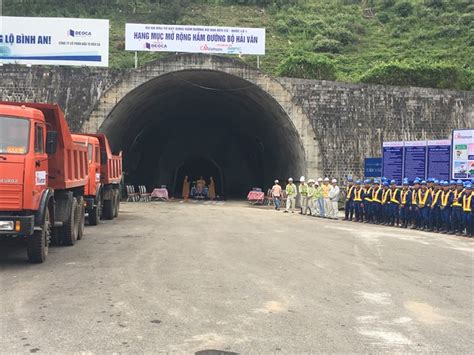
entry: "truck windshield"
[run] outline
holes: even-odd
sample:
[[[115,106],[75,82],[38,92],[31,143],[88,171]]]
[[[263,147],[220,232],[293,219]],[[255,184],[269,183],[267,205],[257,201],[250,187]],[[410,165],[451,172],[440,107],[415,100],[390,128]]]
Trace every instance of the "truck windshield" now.
[[[28,152],[29,132],[29,120],[25,119],[16,118],[0,116],[0,154],[25,154]]]

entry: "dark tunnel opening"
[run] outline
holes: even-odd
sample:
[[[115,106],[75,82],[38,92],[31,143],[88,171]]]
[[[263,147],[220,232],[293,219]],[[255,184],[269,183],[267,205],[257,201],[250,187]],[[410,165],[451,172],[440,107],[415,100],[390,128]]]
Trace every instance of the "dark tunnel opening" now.
[[[218,71],[202,70],[185,70],[164,75],[151,80],[131,91],[117,104],[99,129],[107,134],[114,150],[123,150],[126,183],[143,184],[150,188],[165,185],[174,196],[180,196],[184,176],[188,175],[193,182],[202,175],[208,184],[210,177],[214,177],[217,195],[243,198],[252,187],[267,188],[275,178],[282,179],[292,174],[304,172],[304,155],[301,141],[290,119],[275,99],[259,87],[238,77]]]

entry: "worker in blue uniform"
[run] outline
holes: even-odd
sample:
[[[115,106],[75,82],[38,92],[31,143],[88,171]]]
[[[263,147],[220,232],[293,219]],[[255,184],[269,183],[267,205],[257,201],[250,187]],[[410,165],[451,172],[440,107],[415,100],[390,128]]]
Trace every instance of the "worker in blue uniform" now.
[[[400,223],[401,221],[400,227],[405,228],[407,228],[409,223],[410,223],[410,216],[411,194],[409,188],[409,183],[408,179],[404,179],[402,183],[402,189],[400,192],[400,200],[399,209]]]
[[[380,223],[381,208],[382,198],[382,190],[380,186],[380,182],[378,180],[374,180],[374,188],[372,192],[372,201],[371,206],[373,221],[373,223],[378,224]]]
[[[354,213],[354,207],[353,202],[354,194],[353,194],[355,186],[354,187],[353,179],[348,177],[347,182],[346,190],[345,209],[345,216],[343,220],[347,220],[352,221]]]
[[[440,187],[440,182],[434,179],[432,187],[432,201],[429,213],[429,230],[438,233],[440,232],[442,223],[441,218],[441,197],[442,191]]]
[[[362,206],[363,200],[363,189],[361,185],[361,180],[356,180],[355,185],[353,203],[355,214],[355,222],[363,222],[363,210]]]
[[[460,236],[464,230],[463,221],[462,199],[464,186],[462,180],[456,180],[456,188],[453,192],[453,198],[451,206],[452,206],[452,234],[456,233],[456,235]]]
[[[391,191],[389,188],[389,183],[387,180],[382,183],[382,192],[381,213],[381,222],[384,226],[389,224],[390,216],[390,203]]]
[[[410,194],[410,201],[411,205],[410,208],[411,224],[411,228],[414,229],[420,228],[419,227],[421,223],[420,216],[418,208],[418,193],[420,190],[420,183],[421,181],[417,178],[416,178],[413,183],[413,187]]]
[[[466,230],[466,236],[473,238],[474,228],[474,193],[472,189],[472,185],[469,181],[465,186],[465,188],[462,199],[463,217],[463,224]]]
[[[370,180],[366,179],[364,182],[363,201],[363,205],[362,203],[364,218],[364,222],[367,223],[371,222],[372,218],[372,213],[371,209],[372,197],[373,185],[372,185]]]
[[[420,223],[419,229],[422,230],[429,229],[429,216],[432,199],[432,195],[430,190],[428,190],[427,183],[424,179],[420,182],[421,187],[418,191],[417,198],[418,198],[417,202],[418,212]]]
[[[440,197],[441,201],[440,206],[440,211],[442,223],[441,233],[445,234],[450,232],[451,228],[451,214],[452,208],[451,206],[453,198],[453,193],[450,189],[450,185],[448,181],[443,181],[441,184],[442,192]]]
[[[390,217],[389,224],[392,226],[398,226],[400,222],[399,208],[401,201],[401,190],[397,187],[396,182],[395,180],[391,180],[390,183],[390,210],[389,219]]]

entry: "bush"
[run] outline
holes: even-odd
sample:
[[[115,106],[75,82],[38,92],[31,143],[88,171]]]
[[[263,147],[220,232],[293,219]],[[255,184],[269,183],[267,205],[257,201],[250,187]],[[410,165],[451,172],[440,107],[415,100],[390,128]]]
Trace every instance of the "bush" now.
[[[409,86],[430,87],[444,89],[471,90],[474,82],[474,74],[472,70],[468,70],[449,63],[416,63],[393,61],[395,62],[381,63],[366,72],[359,80],[365,83],[369,83],[387,85]]]
[[[344,45],[347,45],[352,43],[356,43],[357,41],[356,37],[349,31],[345,29],[332,29],[328,31],[327,30],[326,34],[328,37],[337,41],[338,41]]]
[[[337,77],[337,71],[334,62],[329,58],[323,55],[319,55],[309,52],[293,53],[281,62],[277,68],[276,72],[278,76],[282,76],[308,79],[331,80],[335,80]]]
[[[413,10],[413,6],[410,2],[404,1],[405,2],[400,2],[396,4],[394,8],[395,12],[399,14],[402,17],[406,17],[410,16]]]
[[[317,34],[313,40],[313,50],[317,52],[338,53],[341,51],[342,45],[338,40],[333,39],[329,39],[325,37]]]
[[[382,12],[377,15],[377,16],[380,22],[384,23],[384,24],[388,22],[390,19],[389,15],[387,13],[383,12]]]

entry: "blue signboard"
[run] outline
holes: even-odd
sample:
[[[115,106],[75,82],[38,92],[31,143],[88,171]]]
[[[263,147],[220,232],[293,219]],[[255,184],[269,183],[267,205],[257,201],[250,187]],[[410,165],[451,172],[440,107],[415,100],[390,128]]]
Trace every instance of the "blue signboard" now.
[[[427,177],[442,180],[450,180],[450,164],[451,144],[451,140],[435,140],[433,141],[428,141],[427,154]]]
[[[403,160],[404,146],[403,142],[383,142],[382,148],[383,150],[383,158],[382,171],[383,175],[390,180],[396,180],[397,184],[401,184],[402,179],[403,175]]]
[[[427,148],[426,141],[406,141],[404,147],[404,171],[403,175],[411,180],[412,180],[418,177],[424,180],[426,179],[426,158]]]
[[[364,171],[364,176],[367,177],[381,177],[382,175],[382,158],[365,158]]]

